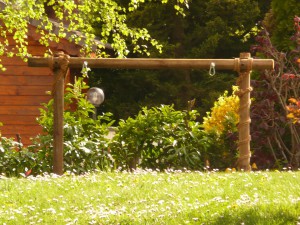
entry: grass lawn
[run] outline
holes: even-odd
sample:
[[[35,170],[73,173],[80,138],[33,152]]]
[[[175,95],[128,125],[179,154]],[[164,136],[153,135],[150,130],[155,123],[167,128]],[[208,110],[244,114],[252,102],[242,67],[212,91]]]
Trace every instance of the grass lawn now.
[[[42,177],[14,178],[0,177],[0,224],[50,224],[130,224],[220,224],[224,225],[231,224],[257,225],[300,224],[300,172],[273,172],[229,173],[173,172],[175,171],[162,173],[147,171],[137,171],[133,173],[98,173],[81,176],[66,175],[61,177],[57,177],[53,175],[47,175]]]

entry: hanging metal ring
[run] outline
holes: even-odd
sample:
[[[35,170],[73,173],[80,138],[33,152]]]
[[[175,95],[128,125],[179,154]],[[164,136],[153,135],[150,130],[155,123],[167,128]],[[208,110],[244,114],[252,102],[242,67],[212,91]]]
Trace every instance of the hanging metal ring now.
[[[215,70],[215,63],[213,62],[212,61],[210,65],[209,74],[210,76],[214,76],[216,71]]]

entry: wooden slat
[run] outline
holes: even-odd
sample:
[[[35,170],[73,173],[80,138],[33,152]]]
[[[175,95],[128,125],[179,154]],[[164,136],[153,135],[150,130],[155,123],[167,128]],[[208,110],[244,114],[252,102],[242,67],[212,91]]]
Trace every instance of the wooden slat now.
[[[25,146],[31,145],[32,143],[31,138],[33,138],[40,134],[44,134],[42,127],[38,125],[6,125],[0,128],[1,136],[9,138],[13,138],[16,142],[17,140],[17,133],[21,138],[21,143]]]
[[[53,77],[49,76],[12,76],[6,75],[0,77],[0,85],[14,85],[18,86],[29,85],[37,85],[44,86],[51,85],[53,81]]]
[[[49,96],[1,96],[0,101],[0,105],[3,106],[39,106],[42,104],[40,103],[45,103],[49,101],[52,98]]]
[[[68,54],[75,56],[81,55],[80,54],[80,52],[81,46],[71,42],[69,40],[65,39],[60,39],[58,43],[56,42],[49,42],[49,47],[42,46],[39,42],[38,40],[40,39],[41,35],[37,33],[36,32],[36,27],[29,24],[28,29],[29,27],[28,38],[28,46],[29,46],[33,46],[32,49],[29,47],[29,53],[36,56],[43,56],[44,52],[48,49],[50,48],[53,52],[58,50],[62,50]],[[14,39],[13,41],[12,35],[8,35],[9,43],[10,46],[14,46],[17,44]],[[1,39],[0,37],[0,41],[2,40],[3,42],[3,38]],[[38,46],[37,48],[34,48],[34,46]],[[40,50],[36,50],[39,49],[40,47]]]
[[[10,135],[12,136],[18,134],[22,135],[26,134],[35,136],[36,135],[40,133],[42,133],[42,127],[38,125],[6,125],[1,127],[1,134],[2,132],[3,136],[8,135],[6,136]]]
[[[38,106],[0,106],[0,115],[29,115],[36,116],[40,114]]]
[[[37,40],[32,39],[29,35],[29,37],[27,41],[28,41],[28,45],[40,45],[39,41]],[[14,40],[12,35],[7,35],[6,38],[7,40],[8,38],[9,44],[10,45],[12,46],[17,44],[15,40]],[[0,37],[0,40],[1,42],[5,40],[4,39],[3,37]]]
[[[6,66],[6,71],[0,71],[0,75],[21,75],[41,76],[52,76],[52,73],[50,69],[46,67],[42,68],[32,68],[25,66]]]
[[[22,135],[27,134],[29,135],[42,133],[42,127],[38,125],[34,126],[35,125],[9,125],[1,127],[1,132],[3,135],[3,136],[7,135],[11,135],[12,136],[18,134]]]
[[[36,96],[37,95],[46,95],[46,92],[52,90],[52,86],[51,85],[45,86],[8,86],[0,85],[0,95],[17,95],[21,96],[26,95]],[[0,78],[1,80],[1,76]]]
[[[4,126],[9,125],[36,125],[38,124],[36,120],[37,116],[14,115],[0,115],[0,122],[4,123]],[[0,129],[1,131],[1,126]]]
[[[44,56],[44,54],[47,50],[49,48],[44,47],[46,46],[38,45],[31,45],[27,47],[28,52],[32,55],[37,56]]]
[[[40,56],[43,57],[45,53],[46,53],[49,48],[46,47],[41,45],[38,43],[33,43],[35,44],[30,44],[27,46],[27,50],[29,54],[36,56]],[[12,52],[16,54],[20,51],[15,47],[17,46],[12,43],[8,43],[11,45],[5,47],[8,52]]]
[[[1,58],[0,56],[1,62],[1,64],[5,66],[25,66],[28,64],[21,59],[22,58],[16,57],[6,57],[2,56]]]

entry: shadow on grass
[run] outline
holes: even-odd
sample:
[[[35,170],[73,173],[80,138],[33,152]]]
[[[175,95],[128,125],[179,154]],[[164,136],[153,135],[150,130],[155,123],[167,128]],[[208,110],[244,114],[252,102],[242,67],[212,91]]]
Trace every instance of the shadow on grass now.
[[[238,210],[227,211],[221,216],[212,220],[207,224],[218,225],[225,225],[229,224],[234,225],[278,225],[297,225],[297,223],[300,223],[299,219],[300,213],[300,207],[298,204],[297,208],[299,213],[296,216],[295,210],[293,205],[293,213],[290,212],[288,207],[283,209],[279,208],[273,209],[275,208],[266,208],[262,210],[259,207],[242,210],[236,211]]]

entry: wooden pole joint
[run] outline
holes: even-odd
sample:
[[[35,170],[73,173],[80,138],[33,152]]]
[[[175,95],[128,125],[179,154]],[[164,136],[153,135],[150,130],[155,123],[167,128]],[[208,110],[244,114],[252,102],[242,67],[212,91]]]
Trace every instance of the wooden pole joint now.
[[[251,57],[250,53],[241,53],[240,56],[240,58],[235,58],[234,61],[234,66],[233,70],[239,73],[242,72],[244,72],[251,71],[253,67],[253,62],[255,61]]]

